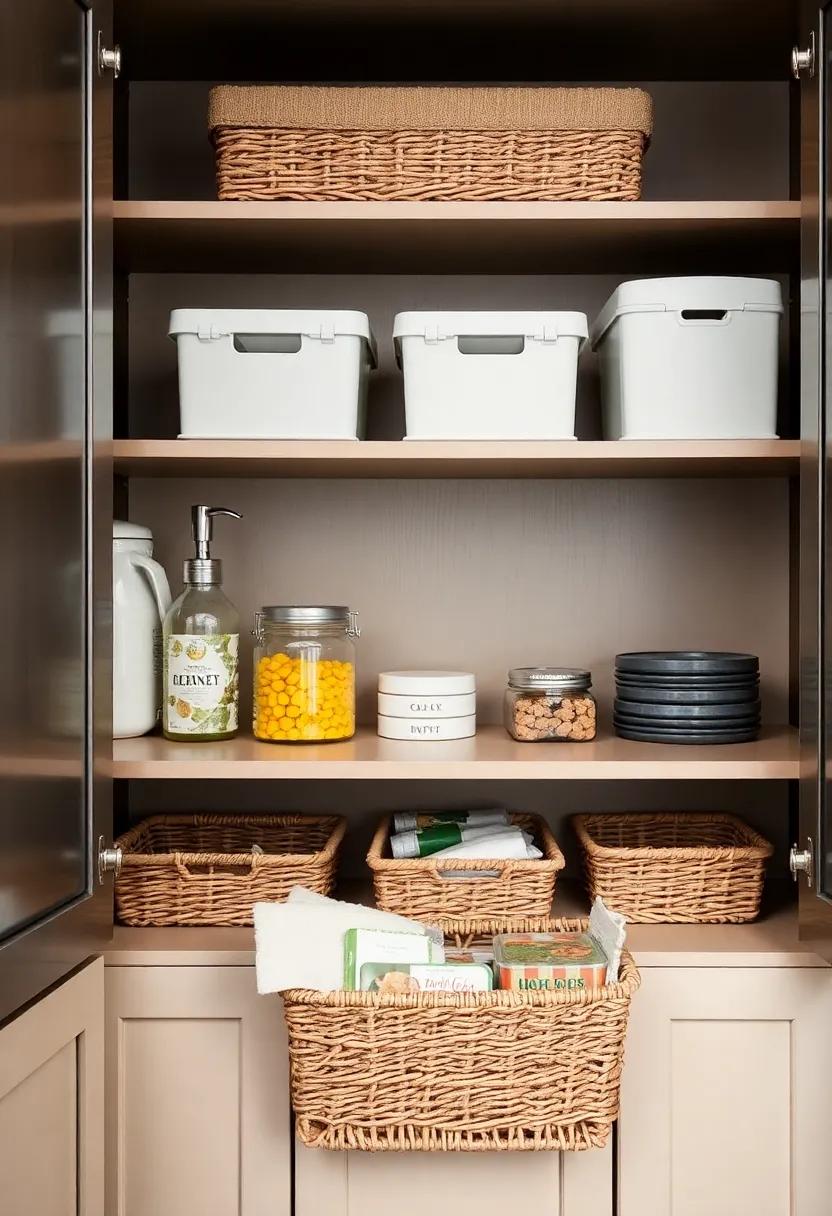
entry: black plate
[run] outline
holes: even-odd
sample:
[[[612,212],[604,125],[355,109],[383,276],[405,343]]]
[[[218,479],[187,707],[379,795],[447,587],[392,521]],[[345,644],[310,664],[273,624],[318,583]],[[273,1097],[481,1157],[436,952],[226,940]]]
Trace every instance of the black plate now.
[[[720,705],[724,706],[753,703],[758,697],[758,688],[756,684],[727,688],[664,688],[634,686],[618,681],[618,695],[624,701],[658,705]]]
[[[755,675],[759,668],[758,656],[731,652],[678,651],[674,652],[635,652],[616,655],[616,667],[619,671],[643,674],[682,675]]]
[[[694,675],[684,676],[672,675],[664,676],[657,674],[641,675],[616,671],[615,675],[618,683],[625,685],[639,687],[716,689],[723,688],[755,688],[759,683],[758,675],[746,676],[726,676]]]
[[[759,730],[760,722],[759,717],[732,717],[723,722],[705,722],[699,717],[677,717],[672,721],[664,720],[657,717],[631,717],[616,714],[613,718],[613,726],[623,726],[625,731],[645,731],[651,734],[719,734],[724,731],[750,731]]]
[[[758,737],[760,731],[756,730],[744,732],[677,733],[671,734],[661,732],[650,734],[638,728],[630,729],[616,727],[616,735],[622,739],[650,743],[662,743],[682,745],[711,745],[754,742]]]
[[[752,700],[741,703],[725,705],[715,704],[700,705],[690,704],[647,704],[620,698],[615,701],[614,708],[617,714],[637,718],[645,718],[672,721],[676,719],[700,720],[704,722],[731,719],[748,719],[760,716],[761,706],[759,700]]]

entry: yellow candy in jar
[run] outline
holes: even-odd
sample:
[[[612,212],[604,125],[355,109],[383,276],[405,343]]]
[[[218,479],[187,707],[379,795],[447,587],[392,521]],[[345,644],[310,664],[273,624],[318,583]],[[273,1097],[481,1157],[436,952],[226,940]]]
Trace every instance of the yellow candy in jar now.
[[[350,739],[355,731],[354,694],[354,667],[352,663],[333,659],[311,660],[305,657],[293,659],[283,653],[260,658],[255,671],[253,731],[256,738],[268,741],[305,741]]]

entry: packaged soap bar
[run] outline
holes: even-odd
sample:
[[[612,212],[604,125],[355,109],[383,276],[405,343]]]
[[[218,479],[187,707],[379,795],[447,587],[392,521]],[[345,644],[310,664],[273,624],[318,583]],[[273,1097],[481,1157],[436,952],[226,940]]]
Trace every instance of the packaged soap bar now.
[[[371,962],[362,964],[360,975],[360,989],[383,995],[407,995],[423,992],[428,993],[435,992],[456,993],[490,991],[493,986],[493,976],[489,966],[476,963],[412,964]]]
[[[498,935],[494,939],[495,974],[498,988],[525,992],[540,991],[584,990],[601,987],[606,983],[608,959],[598,942],[587,932],[565,932],[561,933],[519,933]]]
[[[509,813],[503,808],[487,808],[472,810],[428,812],[400,812],[393,815],[393,829],[395,833],[400,833],[429,828],[444,824],[456,824],[471,828],[495,825],[508,825],[510,821]]]
[[[444,963],[444,948],[426,935],[358,928],[347,930],[344,936],[344,972],[343,987],[347,990],[358,990],[362,965],[367,962],[396,963]]]

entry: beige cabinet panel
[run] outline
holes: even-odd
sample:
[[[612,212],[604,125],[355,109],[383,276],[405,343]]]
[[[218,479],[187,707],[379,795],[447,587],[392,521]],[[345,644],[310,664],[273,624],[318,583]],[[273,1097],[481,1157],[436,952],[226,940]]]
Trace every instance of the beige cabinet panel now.
[[[103,1134],[103,964],[100,959],[89,964],[0,1031],[0,1208],[4,1216],[103,1216]]]
[[[619,1216],[735,1216],[739,1212],[753,1212],[755,1216],[827,1216],[832,1192],[832,1166],[827,1148],[832,1127],[832,1109],[827,1098],[832,1058],[829,1027],[832,1016],[832,972],[828,969],[667,969],[643,969],[641,990],[633,1001],[624,1072],[619,1137]]]
[[[334,1153],[296,1145],[295,1186],[295,1216],[351,1216],[389,1208],[399,1216],[454,1216],[476,1210],[477,1216],[506,1216],[507,1212],[531,1208],[541,1216],[612,1216],[612,1157],[610,1147],[575,1154],[541,1153]]]
[[[285,1033],[278,1003],[257,997],[253,967],[108,967],[106,973],[107,1104],[107,1213],[116,1216],[290,1216],[290,1124]]]

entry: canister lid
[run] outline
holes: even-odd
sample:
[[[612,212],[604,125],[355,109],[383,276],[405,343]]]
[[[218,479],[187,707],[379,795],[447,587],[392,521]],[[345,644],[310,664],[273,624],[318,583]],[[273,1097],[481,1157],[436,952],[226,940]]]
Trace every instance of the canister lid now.
[[[588,670],[549,666],[511,669],[508,674],[509,687],[522,690],[542,690],[563,691],[569,689],[584,691],[591,687],[591,674]]]
[[[261,612],[263,621],[279,624],[310,625],[339,624],[349,624],[350,611],[347,606],[330,605],[326,606],[270,605],[262,607]]]
[[[152,531],[147,527],[127,521],[117,520],[113,520],[113,540],[122,540],[153,541]]]
[[[412,670],[410,671],[394,671],[378,673],[378,692],[411,696],[454,695],[476,692],[476,678],[474,673],[454,671],[430,670]]]

